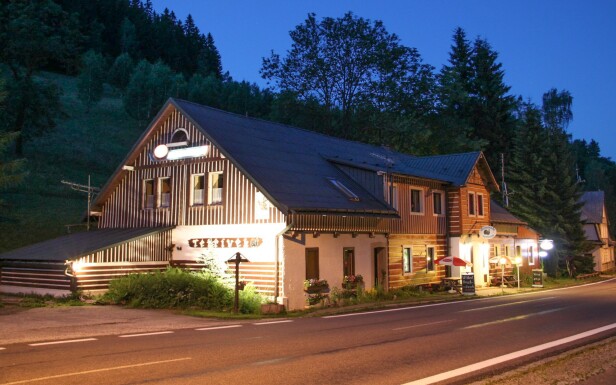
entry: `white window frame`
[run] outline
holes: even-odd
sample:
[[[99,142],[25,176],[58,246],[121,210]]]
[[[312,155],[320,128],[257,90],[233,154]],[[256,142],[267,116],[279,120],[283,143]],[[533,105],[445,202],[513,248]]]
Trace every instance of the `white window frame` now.
[[[485,215],[484,203],[485,204],[484,194],[480,193],[475,193],[476,200],[475,209],[478,217],[484,217]],[[481,200],[481,204],[480,206],[480,202]]]
[[[208,173],[208,205],[219,205],[223,203],[224,180],[224,175],[223,171],[214,171]],[[218,179],[219,175],[222,179],[223,187],[214,189],[213,184],[215,178]]]
[[[434,216],[444,216],[445,214],[445,195],[444,191],[440,190],[435,190],[432,192],[433,208],[433,212]],[[435,210],[435,204],[436,200],[435,198],[435,194],[440,194],[440,203],[441,213],[436,213]]]
[[[171,183],[171,177],[159,177],[157,183],[157,189],[156,193],[157,197],[157,207],[162,208],[168,208],[170,207],[171,199],[171,192],[172,188]],[[163,182],[164,180],[168,180],[170,190],[168,194],[168,198],[165,206],[164,203],[162,188]]]
[[[534,249],[533,245],[529,245],[527,250],[528,256],[528,262],[529,266],[534,266],[536,262],[535,263],[535,258]]]
[[[143,179],[142,189],[143,203],[142,208],[147,210],[151,210],[155,208],[156,200],[156,182],[153,178]],[[147,186],[150,182],[152,186],[152,194],[150,195],[147,194]],[[148,197],[151,197],[149,201]]]
[[[206,183],[205,174],[203,173],[194,173],[196,174],[191,174],[190,185],[191,192],[190,193],[190,206],[201,206],[205,205],[205,188],[206,190],[205,181]],[[198,202],[195,198],[196,194],[195,193],[195,185],[196,185],[195,181],[197,177],[202,177],[203,179],[203,189],[197,191],[201,191],[202,196],[201,197],[201,202]]]
[[[469,191],[468,194],[468,215],[471,217],[476,217],[477,215],[476,198],[476,193],[474,192]],[[471,213],[471,208],[473,209]]]
[[[410,192],[410,211],[411,215],[424,215],[425,211],[425,203],[424,190],[420,188],[415,187],[411,187]],[[413,208],[413,194],[414,190],[418,192],[419,202],[419,211],[414,211]]]
[[[412,246],[408,245],[403,245],[402,248],[402,271],[403,275],[406,274],[412,274],[413,272],[413,257]],[[409,257],[408,264],[407,264],[405,260],[407,256],[405,254],[405,250],[408,250],[408,259]],[[407,268],[408,265],[408,270]]]

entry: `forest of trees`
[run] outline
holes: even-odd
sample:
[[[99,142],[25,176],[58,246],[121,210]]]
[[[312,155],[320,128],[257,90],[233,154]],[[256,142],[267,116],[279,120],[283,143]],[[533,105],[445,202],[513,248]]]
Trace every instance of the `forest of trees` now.
[[[582,230],[579,199],[583,190],[605,190],[610,217],[616,218],[616,163],[600,154],[599,143],[573,139],[567,131],[573,98],[566,90],[546,90],[540,106],[510,92],[497,51],[483,38],[469,39],[460,27],[453,32],[448,62],[439,69],[424,62],[418,49],[407,47],[379,21],[372,21],[350,13],[338,18],[309,16],[290,33],[292,45],[284,56],[273,52],[262,60],[261,75],[269,83],[266,89],[252,83],[235,81],[224,69],[212,35],[200,32],[190,14],[182,22],[167,8],[160,14],[154,11],[149,0],[94,1],[90,0],[40,0],[27,2],[0,0],[0,94],[5,94],[0,110],[0,181],[17,176],[25,144],[43,131],[52,129],[62,115],[58,86],[37,76],[40,71],[51,71],[76,76],[80,99],[87,111],[100,101],[106,83],[123,99],[127,113],[145,127],[168,97],[176,97],[237,113],[272,120],[328,134],[378,145],[419,156],[483,150],[495,174],[500,176],[501,156],[505,162],[505,175],[511,195],[506,197],[511,211],[558,245],[556,262],[547,268],[553,274],[592,271],[592,261],[584,255],[588,248]],[[502,201],[503,195],[493,197]]]

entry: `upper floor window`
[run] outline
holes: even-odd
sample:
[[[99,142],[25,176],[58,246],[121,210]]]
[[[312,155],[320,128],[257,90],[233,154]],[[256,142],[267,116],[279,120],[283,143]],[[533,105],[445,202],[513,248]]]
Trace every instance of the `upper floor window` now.
[[[150,209],[154,208],[155,198],[155,187],[153,179],[146,179],[143,183],[143,208]]]
[[[535,257],[534,253],[533,246],[529,246],[528,251],[528,264],[531,265],[535,265]]]
[[[223,171],[213,172],[209,173],[209,180],[208,201],[209,204],[218,204],[222,203],[223,191]]]
[[[416,189],[411,189],[411,213],[423,213],[423,197],[422,190]]]
[[[340,181],[338,179],[334,178],[328,178],[329,181],[341,192],[351,201],[359,201],[360,199],[357,195]]]
[[[473,192],[469,192],[468,195],[468,211],[469,215],[474,216],[476,215],[475,202],[475,193]]]
[[[192,200],[191,205],[204,205],[205,182],[205,178],[204,174],[194,174],[191,181],[192,187]]]
[[[168,177],[162,177],[164,178],[159,178],[158,183],[158,207],[165,208],[170,207],[171,185],[171,179]]]
[[[442,215],[443,213],[443,197],[444,197],[442,192],[433,192],[433,206],[434,210],[433,210],[435,215]]]
[[[483,194],[476,194],[477,200],[477,212],[478,216],[484,216],[484,203]]]
[[[398,189],[397,185],[393,185],[392,187],[391,185],[391,201],[390,203],[393,208],[397,210],[399,209],[398,198]]]

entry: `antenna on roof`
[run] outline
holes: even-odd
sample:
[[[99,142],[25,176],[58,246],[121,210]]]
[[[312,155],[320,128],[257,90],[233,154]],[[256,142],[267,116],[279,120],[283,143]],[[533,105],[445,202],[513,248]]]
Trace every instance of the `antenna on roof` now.
[[[81,192],[87,192],[87,231],[91,230],[90,229],[91,202],[94,193],[101,191],[98,187],[91,186],[91,182],[90,175],[88,175],[88,185],[79,184],[63,180],[61,180],[62,185],[63,184],[69,185],[73,190]]]
[[[504,206],[507,207],[509,206],[509,196],[514,194],[514,192],[509,193],[507,189],[507,185],[505,181],[505,172],[504,157],[504,153],[501,153],[501,181],[502,199]]]
[[[579,173],[579,168],[577,162],[576,165],[576,169],[575,167],[576,173],[576,183],[581,184],[586,182],[581,176]]]

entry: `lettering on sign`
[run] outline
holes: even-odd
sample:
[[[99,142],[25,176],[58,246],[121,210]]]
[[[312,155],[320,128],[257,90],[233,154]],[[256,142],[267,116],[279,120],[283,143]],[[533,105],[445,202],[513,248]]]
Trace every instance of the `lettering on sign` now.
[[[262,238],[194,238],[188,240],[189,246],[193,248],[250,248],[259,247],[262,242]]]

